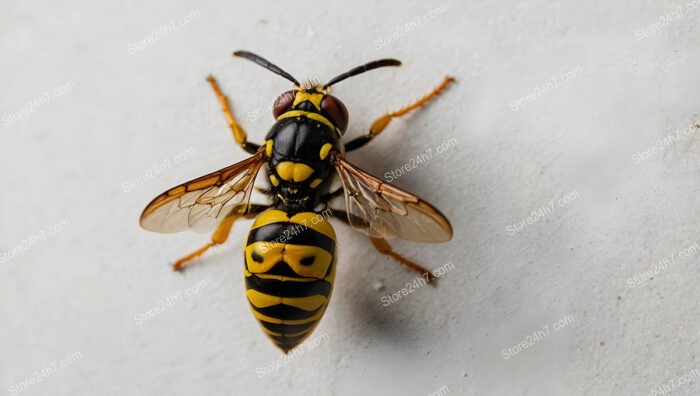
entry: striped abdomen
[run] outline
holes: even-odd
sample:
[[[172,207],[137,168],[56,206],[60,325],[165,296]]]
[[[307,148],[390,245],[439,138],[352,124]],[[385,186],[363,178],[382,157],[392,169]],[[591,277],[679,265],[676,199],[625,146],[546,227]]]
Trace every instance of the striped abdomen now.
[[[261,214],[252,225],[245,248],[245,261],[246,293],[253,313],[260,322],[264,331],[285,353],[300,343],[311,333],[323,314],[330,298],[335,274],[336,246],[336,236],[333,228],[320,214],[308,212],[295,214],[290,218],[285,212],[278,210],[270,210]]]

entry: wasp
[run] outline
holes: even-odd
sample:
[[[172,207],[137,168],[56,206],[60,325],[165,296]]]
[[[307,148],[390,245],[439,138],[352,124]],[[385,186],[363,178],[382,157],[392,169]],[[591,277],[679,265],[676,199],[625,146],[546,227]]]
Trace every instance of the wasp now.
[[[367,133],[345,143],[343,138],[348,126],[348,110],[340,100],[331,94],[331,87],[348,78],[376,68],[401,65],[400,60],[382,59],[367,63],[339,75],[323,85],[313,82],[301,84],[291,75],[262,57],[246,51],[235,51],[234,56],[247,59],[292,82],[294,88],[278,96],[273,105],[274,123],[261,145],[249,142],[245,131],[234,118],[228,99],[211,75],[207,79],[218,99],[236,143],[251,156],[245,160],[172,188],[153,199],[141,213],[140,224],[146,230],[164,233],[192,230],[202,233],[213,232],[210,242],[174,263],[174,270],[181,271],[196,258],[213,246],[225,243],[236,220],[254,218],[244,249],[244,270],[246,293],[252,312],[269,338],[286,353],[309,336],[324,314],[333,289],[338,251],[336,233],[327,218],[333,217],[366,234],[377,251],[420,273],[431,281],[432,275],[428,270],[394,251],[386,239],[393,237],[419,242],[443,242],[451,239],[452,227],[446,217],[433,206],[415,195],[386,183],[346,160],[345,153],[358,149],[379,136],[392,120],[424,105],[442,92],[454,80],[449,76],[428,95],[397,111],[382,115],[372,123]],[[261,189],[269,198],[268,204],[249,203],[258,171],[264,166],[270,184]],[[346,210],[328,208],[329,201],[344,194]],[[337,173],[341,182],[333,184]]]

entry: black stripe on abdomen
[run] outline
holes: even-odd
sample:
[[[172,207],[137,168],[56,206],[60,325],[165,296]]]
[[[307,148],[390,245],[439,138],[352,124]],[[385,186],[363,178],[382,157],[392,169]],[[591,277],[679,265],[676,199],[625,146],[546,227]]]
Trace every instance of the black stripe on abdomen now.
[[[307,319],[313,316],[326,307],[323,305],[316,309],[311,311],[307,311],[296,307],[283,304],[279,304],[272,306],[260,308],[255,306],[251,303],[252,309],[264,315],[274,318],[286,321]]]
[[[250,231],[247,241],[246,246],[256,242],[274,242],[282,244],[304,245],[309,246],[316,246],[325,250],[331,254],[335,254],[335,240],[321,233],[301,224],[295,223],[279,222],[261,226]]]
[[[276,279],[267,279],[259,277],[254,274],[252,274],[245,279],[247,289],[253,289],[265,294],[282,297],[307,297],[315,295],[322,295],[327,298],[330,293],[331,289],[331,284],[324,280],[318,280],[306,282],[288,281],[283,281]]]
[[[300,324],[296,325],[286,324],[278,324],[260,320],[260,323],[267,329],[273,332],[278,333],[283,335],[294,334],[302,332],[314,326],[317,321],[312,321],[308,323]]]

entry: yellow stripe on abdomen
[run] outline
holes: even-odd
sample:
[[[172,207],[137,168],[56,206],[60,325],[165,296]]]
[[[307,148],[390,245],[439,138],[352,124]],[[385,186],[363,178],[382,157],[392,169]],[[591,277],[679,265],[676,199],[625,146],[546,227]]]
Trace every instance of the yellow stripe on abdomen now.
[[[251,304],[256,307],[262,308],[280,304],[291,306],[308,311],[311,311],[320,308],[326,301],[326,297],[319,295],[315,295],[307,297],[301,297],[297,298],[273,296],[258,291],[254,289],[247,289],[246,294]]]
[[[246,292],[253,314],[260,322],[266,334],[286,353],[305,339],[313,330],[325,312],[332,290],[335,274],[336,250],[336,236],[332,226],[317,213],[298,213],[290,217],[284,211],[270,210],[261,214],[252,226],[245,249],[245,264]]]

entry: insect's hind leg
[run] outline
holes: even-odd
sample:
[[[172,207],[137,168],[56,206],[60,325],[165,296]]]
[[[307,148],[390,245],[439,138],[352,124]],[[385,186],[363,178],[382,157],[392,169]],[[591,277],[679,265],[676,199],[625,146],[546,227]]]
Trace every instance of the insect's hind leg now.
[[[370,240],[377,251],[381,254],[386,255],[391,257],[401,264],[406,266],[415,271],[419,272],[427,281],[429,283],[435,280],[435,276],[430,271],[416,263],[406,258],[393,250],[392,246],[383,238],[378,238],[370,237]]]
[[[223,219],[211,237],[211,241],[202,247],[183,257],[176,261],[173,265],[173,271],[182,271],[196,258],[200,256],[210,248],[214,246],[222,244],[226,241],[235,222],[236,221],[241,218],[246,218],[248,219],[256,217],[257,215],[270,207],[269,205],[251,204],[247,213],[242,215],[240,214],[230,215]]]
[[[394,251],[390,244],[384,238],[379,238],[369,237],[370,240],[375,249],[381,254],[389,256],[401,264],[406,266],[411,269],[420,273],[426,279],[428,283],[433,282],[436,278],[430,271],[418,264]],[[332,216],[342,221],[348,225],[351,225],[348,217],[349,215],[346,211],[331,209]]]
[[[230,129],[236,142],[248,153],[254,154],[259,150],[259,145],[247,141],[247,135],[245,131],[237,122],[231,110],[228,98],[220,89],[216,80],[213,76],[209,75],[207,79],[215,93],[220,103],[223,112],[225,116]]]
[[[345,151],[353,151],[363,146],[368,143],[385,129],[393,118],[400,117],[428,103],[443,91],[448,85],[454,81],[454,78],[447,76],[438,87],[417,101],[397,111],[383,115],[375,120],[371,125],[368,133],[358,137],[345,144]]]

